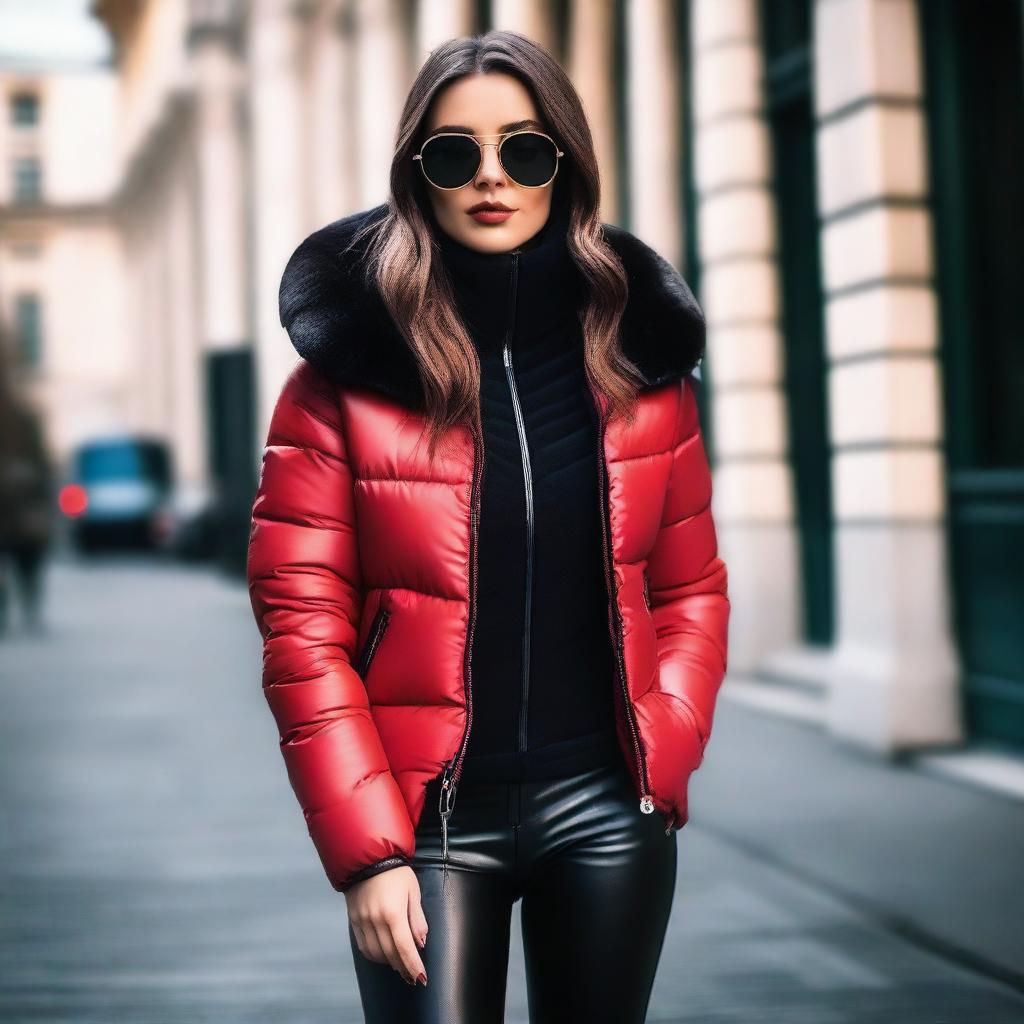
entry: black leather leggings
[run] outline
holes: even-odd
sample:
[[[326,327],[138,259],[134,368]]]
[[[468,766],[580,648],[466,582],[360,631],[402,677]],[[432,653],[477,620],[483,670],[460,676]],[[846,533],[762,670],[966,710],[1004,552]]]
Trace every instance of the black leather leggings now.
[[[611,765],[552,780],[501,783],[462,780],[448,824],[448,867],[442,865],[442,834],[438,808],[439,779],[428,785],[414,861],[429,931],[422,955],[429,984],[412,987],[390,966],[363,957],[349,926],[357,978],[367,1024],[490,1024],[504,1020],[512,906],[520,897],[530,1024],[643,1024],[672,905],[676,878],[676,831],[667,834],[661,814],[643,814],[626,764],[619,758]]]

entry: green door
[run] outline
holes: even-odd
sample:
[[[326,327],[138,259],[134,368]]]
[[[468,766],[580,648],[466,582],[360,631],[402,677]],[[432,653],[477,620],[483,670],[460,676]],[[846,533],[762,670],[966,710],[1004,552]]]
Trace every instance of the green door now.
[[[812,100],[810,0],[763,0],[761,7],[765,61],[765,89],[774,163],[773,174],[779,241],[787,414],[791,466],[794,477],[803,598],[803,639],[810,645],[831,646],[833,639],[833,528],[823,315],[816,191],[815,127]]]
[[[919,4],[927,80],[929,145],[944,383],[948,503],[948,535],[954,606],[954,626],[963,667],[965,710],[969,729],[976,736],[1024,747],[1024,305],[1021,292],[1022,242],[1024,235],[1024,78],[1022,74],[1022,22],[1020,0],[935,0]]]

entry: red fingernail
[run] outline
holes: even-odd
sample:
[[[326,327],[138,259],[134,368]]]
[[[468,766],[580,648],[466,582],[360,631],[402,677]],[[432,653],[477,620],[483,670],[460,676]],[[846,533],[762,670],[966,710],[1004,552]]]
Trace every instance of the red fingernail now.
[[[426,974],[422,972],[417,976],[417,981],[421,982],[425,987],[427,983],[427,979]]]

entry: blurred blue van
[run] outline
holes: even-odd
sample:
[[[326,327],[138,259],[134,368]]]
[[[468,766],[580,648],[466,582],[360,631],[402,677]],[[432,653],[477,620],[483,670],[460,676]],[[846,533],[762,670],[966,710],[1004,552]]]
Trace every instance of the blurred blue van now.
[[[68,478],[61,488],[59,499],[60,508],[68,520],[71,541],[82,552],[105,547],[130,547],[155,548],[160,544],[159,528],[173,485],[172,461],[169,447],[165,441],[141,436],[123,435],[93,439],[80,443],[72,453]]]

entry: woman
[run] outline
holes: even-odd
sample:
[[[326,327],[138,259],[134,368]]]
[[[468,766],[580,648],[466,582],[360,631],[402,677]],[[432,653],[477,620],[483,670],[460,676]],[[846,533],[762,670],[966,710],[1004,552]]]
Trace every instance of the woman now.
[[[597,165],[581,104],[566,75],[543,49],[515,33],[496,32],[439,46],[425,62],[402,111],[388,203],[331,223],[303,240],[287,265],[281,285],[281,319],[302,358],[285,383],[271,420],[250,537],[249,576],[253,608],[264,639],[264,683],[291,781],[331,884],[347,896],[350,936],[367,1021],[502,1021],[512,907],[520,897],[531,1021],[643,1021],[674,895],[677,830],[687,822],[687,780],[702,759],[726,662],[729,603],[710,510],[710,484],[690,372],[704,351],[704,320],[689,288],[669,263],[626,231],[599,222]]]

